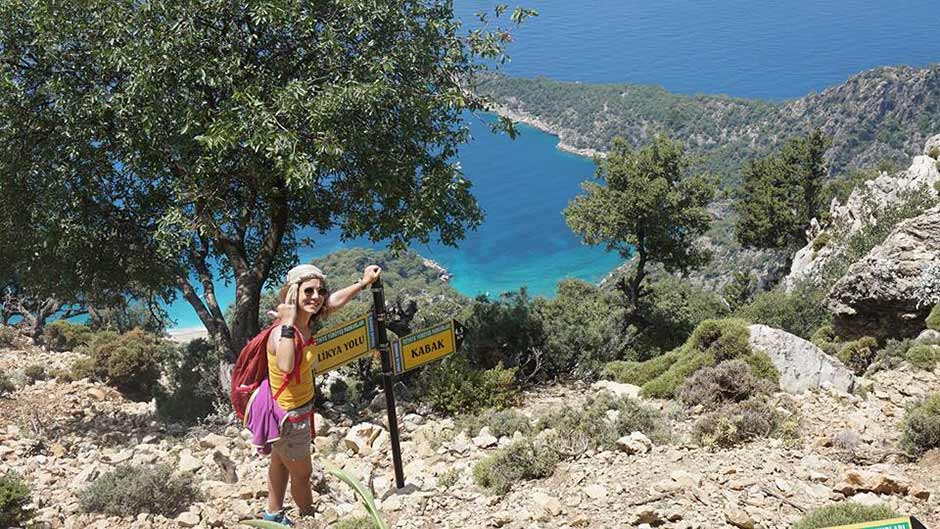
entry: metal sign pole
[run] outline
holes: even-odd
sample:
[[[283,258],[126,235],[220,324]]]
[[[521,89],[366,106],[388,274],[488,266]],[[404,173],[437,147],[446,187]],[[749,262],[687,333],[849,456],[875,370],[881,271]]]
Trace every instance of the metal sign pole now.
[[[394,471],[395,471],[396,486],[399,490],[405,486],[404,479],[394,394],[393,392],[394,376],[393,367],[386,326],[384,289],[380,278],[373,283],[371,288],[373,296],[374,308],[373,308],[376,320],[376,330],[382,365],[384,390],[386,399],[388,418],[388,424],[392,449]]]

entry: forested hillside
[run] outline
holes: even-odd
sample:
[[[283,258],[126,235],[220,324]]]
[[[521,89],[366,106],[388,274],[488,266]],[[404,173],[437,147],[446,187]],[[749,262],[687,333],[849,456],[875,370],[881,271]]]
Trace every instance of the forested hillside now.
[[[547,129],[559,135],[564,145],[579,149],[608,150],[614,137],[622,136],[635,145],[645,144],[655,134],[662,133],[683,141],[692,154],[700,156],[702,165],[719,174],[729,183],[736,182],[742,161],[758,158],[778,146],[787,138],[818,127],[833,138],[833,149],[828,153],[833,173],[883,162],[904,163],[917,152],[931,132],[940,128],[940,64],[925,68],[882,67],[855,75],[844,83],[795,100],[779,102],[737,98],[720,95],[683,95],[671,93],[661,87],[624,84],[588,84],[495,76],[483,84],[484,93],[491,96],[502,109],[538,121]]]

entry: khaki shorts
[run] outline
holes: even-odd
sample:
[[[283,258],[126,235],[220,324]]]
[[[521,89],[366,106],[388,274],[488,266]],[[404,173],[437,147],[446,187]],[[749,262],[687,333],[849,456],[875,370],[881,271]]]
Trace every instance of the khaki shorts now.
[[[288,419],[283,422],[278,440],[273,443],[272,451],[277,452],[280,457],[287,460],[298,460],[306,457],[310,457],[312,437],[311,431],[312,409],[312,403],[288,412],[288,417],[292,418],[305,414],[309,414],[302,420],[294,422]]]

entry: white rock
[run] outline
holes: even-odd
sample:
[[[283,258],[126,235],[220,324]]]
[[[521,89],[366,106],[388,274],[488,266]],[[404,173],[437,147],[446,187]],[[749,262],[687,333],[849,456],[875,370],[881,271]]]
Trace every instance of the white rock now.
[[[750,325],[749,345],[752,349],[766,354],[780,373],[780,388],[790,393],[799,393],[809,389],[823,386],[829,384],[833,387],[845,392],[850,392],[854,385],[854,375],[838,360],[826,354],[814,344],[790,333],[761,324]]]
[[[200,517],[196,514],[188,511],[180,514],[176,519],[177,523],[182,527],[188,528],[190,527],[194,527],[200,523]]]
[[[594,383],[591,387],[596,391],[605,390],[619,397],[627,397],[637,399],[639,398],[640,387],[632,384],[622,383],[606,380],[602,380]]]
[[[203,466],[202,462],[194,457],[189,449],[185,449],[180,452],[178,466],[178,470],[183,473],[191,472],[195,472]]]
[[[882,505],[884,502],[879,495],[869,492],[867,493],[863,493],[855,494],[851,499],[851,501],[867,506],[871,507],[875,506]]]
[[[498,442],[497,438],[491,434],[488,427],[483,427],[478,436],[474,437],[472,440],[473,445],[481,449],[495,446]]]
[[[199,443],[201,447],[210,449],[215,448],[222,448],[227,447],[229,440],[228,438],[214,433],[209,433],[209,434],[200,439],[200,443]]]
[[[608,492],[606,488],[599,484],[593,484],[587,486],[583,488],[583,492],[589,497],[596,500],[604,499],[608,496]]]
[[[547,494],[546,493],[537,491],[533,493],[532,498],[533,502],[540,507],[551,516],[558,516],[562,511],[562,506],[558,498]]]
[[[624,436],[617,440],[617,445],[621,450],[630,455],[637,454],[644,454],[649,452],[653,448],[653,444],[642,432],[632,432],[629,436]]]
[[[314,413],[313,417],[315,428],[315,432],[317,436],[324,436],[328,435],[331,431],[332,425],[329,420],[324,417],[318,413]]]
[[[369,423],[360,423],[352,427],[347,433],[343,440],[344,446],[356,453],[363,455],[367,455],[372,452],[371,446],[373,441],[378,435],[382,427]]]

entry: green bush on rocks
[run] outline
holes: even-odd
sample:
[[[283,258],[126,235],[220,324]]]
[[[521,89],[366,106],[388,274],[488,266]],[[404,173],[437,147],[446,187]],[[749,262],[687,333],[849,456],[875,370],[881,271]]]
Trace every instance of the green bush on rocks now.
[[[837,358],[857,375],[862,376],[876,358],[878,347],[878,342],[874,337],[866,336],[857,340],[846,342],[839,350],[837,354]]]
[[[120,335],[107,331],[96,333],[89,344],[89,353],[93,363],[94,375],[128,396],[134,398],[146,400],[154,396],[158,386],[158,381],[161,373],[160,366],[172,353],[175,346],[159,337],[137,329],[126,333]]]
[[[726,404],[744,401],[758,395],[765,395],[771,393],[775,388],[774,384],[767,380],[756,376],[748,363],[740,359],[736,359],[723,362],[714,367],[707,367],[698,371],[683,382],[677,393],[678,400],[688,407],[699,405],[703,406],[706,410],[715,410]]]
[[[535,479],[549,477],[559,461],[559,455],[555,450],[543,443],[534,441],[530,439],[524,439],[513,443],[497,451],[476,464],[473,469],[473,478],[477,485],[495,494],[504,494],[509,491],[513,484],[523,480]]]
[[[96,512],[118,516],[135,516],[139,513],[146,512],[170,517],[180,512],[193,502],[200,501],[202,496],[189,475],[174,476],[172,468],[166,465],[145,466],[131,465],[122,465],[100,476],[79,494],[80,507],[86,512]]]
[[[903,431],[901,441],[902,448],[907,452],[913,455],[919,455],[933,448],[940,447],[940,393],[934,393],[908,409],[903,420]]]
[[[502,409],[512,406],[518,398],[518,392],[514,385],[516,368],[505,369],[500,364],[490,369],[482,370],[472,367],[463,355],[454,355],[427,367],[418,377],[416,390],[422,400],[428,403],[436,410],[452,414],[459,413],[471,413],[486,409]]]
[[[8,347],[12,345],[16,337],[16,331],[12,327],[5,325],[0,324],[0,347]]]
[[[899,515],[888,507],[883,505],[873,506],[867,506],[851,501],[829,505],[819,508],[806,515],[790,529],[816,529],[855,524],[895,518]]]
[[[29,489],[25,482],[16,474],[9,472],[7,474],[0,476],[0,527],[13,527],[20,526],[32,516],[32,512],[26,507],[30,500],[29,495]]]
[[[94,333],[88,326],[80,324],[74,324],[65,320],[57,320],[44,327],[42,336],[42,340],[48,349],[59,352],[69,351],[73,351],[80,347],[88,344]]]
[[[906,351],[905,357],[911,364],[918,368],[930,370],[934,369],[940,359],[940,346],[927,344],[915,344]]]
[[[765,437],[771,434],[779,424],[778,412],[761,397],[757,397],[746,401],[727,405],[717,411],[708,413],[699,419],[693,427],[693,437],[700,445],[712,447],[730,447],[760,437]]]
[[[940,331],[940,303],[937,303],[932,309],[925,321],[927,328],[936,331]]]

